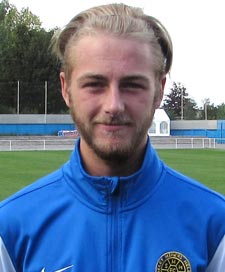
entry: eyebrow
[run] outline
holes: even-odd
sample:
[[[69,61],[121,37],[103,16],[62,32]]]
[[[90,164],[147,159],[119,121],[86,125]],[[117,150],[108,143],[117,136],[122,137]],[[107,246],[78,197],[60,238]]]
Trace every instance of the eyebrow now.
[[[137,74],[133,74],[135,75],[129,75],[122,78],[121,81],[134,81],[138,80],[143,81],[146,83],[149,83],[149,78],[143,75]]]
[[[107,81],[107,78],[104,76],[100,74],[87,73],[83,75],[77,80],[79,84],[86,80],[90,80],[90,79],[94,80]]]
[[[104,82],[107,82],[108,80],[106,76],[99,74],[89,73],[87,73],[83,75],[77,80],[79,84],[86,80],[96,80]],[[129,75],[128,75],[121,78],[120,79],[119,81],[121,82],[134,81],[142,81],[146,84],[149,84],[149,79],[148,77],[141,74],[133,74]]]

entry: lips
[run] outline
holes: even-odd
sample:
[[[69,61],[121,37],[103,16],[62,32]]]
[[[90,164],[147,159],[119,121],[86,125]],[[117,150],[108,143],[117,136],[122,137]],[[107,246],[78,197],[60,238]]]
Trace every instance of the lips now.
[[[120,130],[128,126],[127,124],[99,124],[101,128],[107,131],[112,132]]]
[[[116,134],[120,133],[125,130],[132,126],[133,123],[131,122],[130,118],[123,116],[111,116],[113,117],[104,118],[96,120],[95,119],[94,125],[96,126],[103,132],[111,133]]]

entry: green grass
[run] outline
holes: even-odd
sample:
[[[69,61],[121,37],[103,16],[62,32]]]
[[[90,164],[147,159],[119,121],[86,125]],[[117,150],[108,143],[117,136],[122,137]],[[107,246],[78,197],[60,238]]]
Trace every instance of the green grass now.
[[[37,179],[57,169],[61,165],[69,159],[71,151],[13,151],[11,152],[0,152],[0,171],[1,175],[0,186],[0,199],[3,199],[13,193],[25,186],[31,183]]]
[[[0,184],[1,188],[0,193],[0,199],[3,199],[25,186],[31,183],[37,179],[53,171],[69,159],[71,151],[14,151],[12,152],[0,152],[0,169],[1,177]],[[225,195],[225,151],[223,150],[206,149],[198,150],[194,149],[180,150],[173,150],[169,149],[167,150],[158,150],[159,156],[169,165],[175,169],[203,183],[217,191]]]
[[[181,150],[179,149],[175,150],[171,150],[158,150],[159,155],[168,165],[177,170],[199,181],[209,187],[225,195],[225,150],[209,149],[193,149]]]

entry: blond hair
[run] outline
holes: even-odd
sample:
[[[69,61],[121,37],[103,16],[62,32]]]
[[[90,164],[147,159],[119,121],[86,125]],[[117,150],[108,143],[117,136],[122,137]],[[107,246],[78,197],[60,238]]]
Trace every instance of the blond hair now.
[[[78,14],[60,31],[53,37],[53,51],[61,62],[62,68],[65,72],[68,78],[70,78],[70,74],[73,67],[71,67],[71,61],[69,55],[70,48],[76,44],[82,36],[95,34],[101,31],[118,36],[140,40],[149,44],[154,53],[155,59],[155,70],[158,76],[166,75],[170,70],[172,63],[173,50],[172,46],[172,42],[169,34],[163,25],[155,18],[144,14],[142,9],[125,5],[126,4],[109,4],[91,8]]]

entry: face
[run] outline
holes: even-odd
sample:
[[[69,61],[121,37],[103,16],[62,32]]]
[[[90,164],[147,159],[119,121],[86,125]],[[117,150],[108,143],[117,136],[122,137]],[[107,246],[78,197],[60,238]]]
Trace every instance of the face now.
[[[124,39],[108,35],[98,34],[95,36],[88,36],[81,39],[75,46],[70,48],[70,55],[76,60],[71,75],[70,81],[67,81],[64,72],[60,74],[62,89],[62,94],[66,103],[70,108],[72,116],[81,136],[81,153],[92,152],[100,158],[106,161],[123,161],[143,150],[146,144],[147,132],[151,124],[155,110],[160,104],[163,94],[163,88],[165,83],[165,79],[156,82],[153,64],[154,60],[149,45],[137,41]]]

